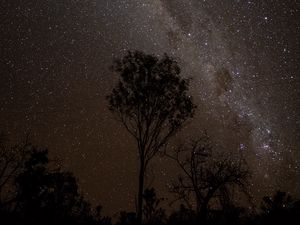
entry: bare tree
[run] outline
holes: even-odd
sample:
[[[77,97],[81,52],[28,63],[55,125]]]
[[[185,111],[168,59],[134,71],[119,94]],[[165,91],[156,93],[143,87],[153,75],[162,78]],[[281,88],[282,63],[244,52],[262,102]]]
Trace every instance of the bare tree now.
[[[197,213],[202,220],[206,220],[208,215],[210,203],[215,202],[213,203],[219,202],[221,206],[227,204],[232,200],[232,192],[236,186],[243,192],[246,193],[247,182],[250,174],[243,160],[235,160],[229,157],[212,157],[212,148],[207,136],[205,136],[197,141],[193,141],[190,145],[182,145],[179,147],[171,154],[166,153],[167,156],[176,161],[182,172],[182,174],[178,176],[178,181],[171,186],[171,191],[177,195],[179,199],[184,200],[190,208],[191,206],[191,202],[195,201],[197,209]]]
[[[26,158],[29,154],[31,146],[28,141],[28,136],[23,143],[17,145],[11,146],[8,145],[4,134],[2,132],[0,135],[0,209],[7,206],[15,200],[15,195],[13,186],[14,186],[13,182],[17,175],[22,171]]]
[[[148,55],[142,52],[137,51],[129,53],[121,60],[114,61],[113,70],[120,75],[119,82],[108,97],[109,105],[110,110],[117,115],[117,117],[123,124],[129,133],[133,136],[136,141],[138,150],[140,166],[139,173],[138,201],[137,216],[138,224],[142,223],[142,206],[144,186],[144,178],[146,170],[148,164],[161,148],[166,145],[169,139],[181,128],[183,123],[189,118],[193,116],[195,107],[190,96],[188,94],[188,80],[184,79],[180,77],[180,69],[176,61],[165,54],[161,59],[152,55]]]

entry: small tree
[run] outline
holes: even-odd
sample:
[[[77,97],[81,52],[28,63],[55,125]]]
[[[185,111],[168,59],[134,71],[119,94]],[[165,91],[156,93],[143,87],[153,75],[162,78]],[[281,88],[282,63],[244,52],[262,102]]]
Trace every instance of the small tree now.
[[[248,178],[250,174],[242,160],[236,160],[226,157],[212,157],[212,148],[206,135],[205,137],[193,142],[188,146],[184,145],[177,148],[173,154],[166,154],[172,159],[176,161],[182,172],[182,174],[178,177],[178,181],[171,186],[171,191],[178,195],[179,199],[183,200],[191,207],[190,203],[194,200],[196,201],[197,213],[202,220],[206,220],[208,215],[209,205],[213,200],[219,201],[220,205],[226,207],[232,203],[232,188],[236,186],[240,188],[240,190],[247,194],[246,189]]]
[[[142,220],[142,212],[144,185],[144,178],[147,166],[150,161],[177,131],[181,128],[183,123],[189,118],[193,116],[195,107],[190,96],[188,94],[188,80],[180,77],[180,69],[177,62],[165,54],[161,59],[152,55],[148,55],[142,52],[137,51],[128,53],[122,60],[115,61],[112,69],[120,75],[119,82],[108,97],[109,105],[109,109],[116,114],[128,132],[135,138],[137,145],[140,165],[139,172],[138,200],[137,217],[138,223],[141,224]]]

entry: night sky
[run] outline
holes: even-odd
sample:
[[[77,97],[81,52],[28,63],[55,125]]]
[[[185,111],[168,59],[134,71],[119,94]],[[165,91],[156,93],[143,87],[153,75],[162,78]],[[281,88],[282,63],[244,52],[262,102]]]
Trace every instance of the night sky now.
[[[115,58],[120,58],[129,50],[139,50],[158,55],[165,53],[176,58],[182,69],[182,76],[192,79],[190,91],[198,107],[195,118],[189,121],[173,140],[171,146],[199,136],[203,130],[207,130],[217,151],[233,154],[240,153],[245,156],[253,173],[252,194],[260,197],[279,189],[300,196],[300,121],[299,117],[300,107],[300,22],[300,2],[296,0],[152,0],[1,0],[0,12],[0,130],[8,133],[13,143],[23,140],[26,133],[30,133],[31,139],[35,145],[49,148],[51,157],[60,159],[61,167],[73,172],[78,178],[81,190],[92,203],[102,203],[105,211],[112,215],[121,210],[133,210],[137,187],[137,151],[133,140],[108,110],[106,98],[117,81],[117,77],[109,68]],[[151,165],[146,184],[156,188],[159,196],[168,196],[166,185],[177,176],[178,168],[166,159],[157,156]]]

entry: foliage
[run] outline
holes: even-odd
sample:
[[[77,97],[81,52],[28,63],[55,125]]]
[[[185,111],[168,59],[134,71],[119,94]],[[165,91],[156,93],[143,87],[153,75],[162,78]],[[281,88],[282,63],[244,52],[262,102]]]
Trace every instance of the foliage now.
[[[14,195],[11,201],[4,206],[0,211],[0,217],[1,221],[11,224],[29,224],[34,225],[43,224],[47,225],[66,224],[107,225],[112,224],[109,218],[101,216],[101,207],[97,207],[95,210],[91,208],[90,204],[82,198],[78,190],[77,182],[74,176],[68,172],[64,172],[59,169],[49,169],[48,149],[38,149],[31,145],[27,145],[26,157],[19,161],[21,170],[13,174],[12,178],[13,182]]]
[[[161,59],[151,55],[146,55],[145,53],[136,51],[137,52],[130,52],[121,60],[117,60],[114,65],[114,70],[119,73],[120,79],[117,85],[113,90],[110,96],[108,96],[110,110],[116,114],[131,135],[137,140],[139,149],[139,154],[144,154],[145,160],[145,166],[155,154],[182,125],[187,119],[193,116],[195,106],[192,102],[191,98],[188,94],[188,80],[184,79],[180,77],[180,68],[175,60],[166,55]]]

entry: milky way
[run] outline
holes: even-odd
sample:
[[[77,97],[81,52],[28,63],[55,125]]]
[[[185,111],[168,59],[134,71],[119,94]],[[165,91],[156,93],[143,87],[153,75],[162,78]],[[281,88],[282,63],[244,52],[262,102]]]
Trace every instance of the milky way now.
[[[191,79],[191,92],[198,106],[196,117],[186,125],[173,144],[199,136],[203,130],[207,130],[213,141],[216,151],[244,154],[253,172],[253,194],[260,196],[280,188],[295,194],[299,194],[300,177],[299,172],[299,66],[300,42],[299,37],[300,26],[298,21],[300,4],[296,1],[267,1],[167,0],[118,0],[112,1],[104,0],[28,1],[4,0],[0,10],[1,53],[0,68],[0,129],[10,134],[12,142],[22,138],[26,132],[30,132],[33,142],[40,146],[48,147],[52,157],[61,159],[64,168],[73,171],[78,178],[83,192],[94,203],[101,202],[109,213],[134,208],[136,184],[137,152],[131,139],[121,125],[115,121],[108,110],[105,98],[115,83],[116,78],[109,69],[114,58],[120,58],[128,50],[139,50],[158,55],[166,53],[178,60],[182,69],[182,75]],[[152,164],[147,183],[156,187],[159,195],[166,195],[166,185],[177,173],[176,167],[160,157]]]

